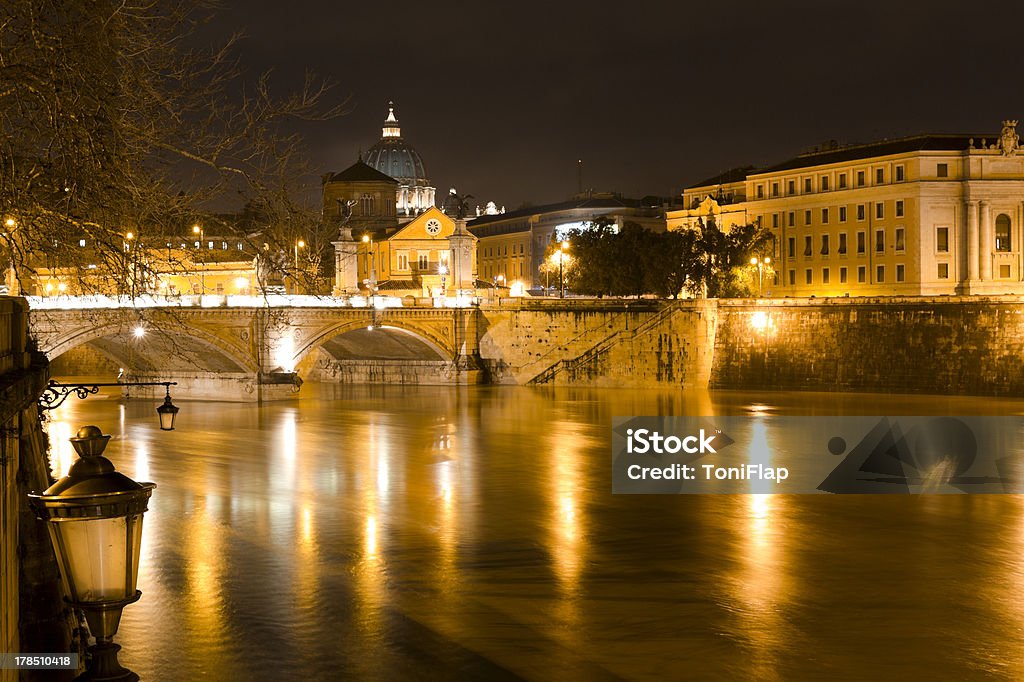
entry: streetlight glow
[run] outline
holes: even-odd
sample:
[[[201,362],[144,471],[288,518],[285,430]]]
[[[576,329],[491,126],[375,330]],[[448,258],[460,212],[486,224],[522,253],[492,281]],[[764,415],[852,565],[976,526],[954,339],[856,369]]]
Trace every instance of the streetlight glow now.
[[[136,326],[133,330],[133,336],[137,339],[143,338],[146,334],[146,330],[142,325]]]

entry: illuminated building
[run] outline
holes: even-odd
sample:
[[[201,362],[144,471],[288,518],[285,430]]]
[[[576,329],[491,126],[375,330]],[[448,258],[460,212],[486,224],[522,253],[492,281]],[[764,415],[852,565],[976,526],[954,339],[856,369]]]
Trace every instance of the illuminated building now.
[[[766,295],[785,296],[1017,294],[1024,292],[1024,269],[1022,244],[1024,217],[1024,154],[1019,150],[1015,121],[1006,121],[999,135],[923,135],[862,145],[841,146],[833,143],[765,169],[741,169],[683,191],[685,209],[667,214],[668,229],[691,229],[710,216],[722,227],[757,221],[774,235],[774,283],[766,284]]]
[[[554,204],[528,207],[501,213],[480,215],[468,223],[470,231],[479,239],[477,246],[477,261],[481,280],[486,282],[503,281],[509,286],[520,281],[525,289],[539,289],[544,287],[545,279],[539,272],[546,248],[553,238],[561,239],[572,229],[584,229],[596,220],[607,220],[619,229],[627,222],[636,223],[643,227],[657,231],[665,230],[664,211],[659,201],[641,201],[625,198],[616,194],[591,192],[578,195],[571,200]]]

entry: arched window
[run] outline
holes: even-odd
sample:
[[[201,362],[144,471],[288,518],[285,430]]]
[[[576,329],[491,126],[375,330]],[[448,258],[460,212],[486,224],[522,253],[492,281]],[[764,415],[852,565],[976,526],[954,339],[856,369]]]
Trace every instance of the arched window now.
[[[1001,214],[996,218],[995,225],[995,251],[1006,252],[1011,251],[1011,222],[1009,216],[1005,214]]]
[[[364,193],[360,199],[360,211],[362,216],[369,216],[373,214],[374,200],[372,196]]]

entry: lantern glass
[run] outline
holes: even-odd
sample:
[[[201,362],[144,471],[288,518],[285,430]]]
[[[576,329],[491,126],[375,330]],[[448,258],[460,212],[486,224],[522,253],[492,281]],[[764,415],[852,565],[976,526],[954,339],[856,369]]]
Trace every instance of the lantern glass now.
[[[48,524],[55,549],[60,548],[59,562],[66,592],[72,601],[80,603],[128,599],[136,593],[142,532],[142,513],[127,516],[81,520],[62,520]]]
[[[167,431],[174,430],[175,421],[179,408],[172,403],[169,394],[163,404],[156,408],[157,410],[160,423],[160,429]]]

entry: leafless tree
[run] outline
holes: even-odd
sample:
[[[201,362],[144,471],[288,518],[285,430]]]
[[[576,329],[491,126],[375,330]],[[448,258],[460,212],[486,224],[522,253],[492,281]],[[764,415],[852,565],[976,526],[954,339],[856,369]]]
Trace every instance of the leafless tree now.
[[[323,275],[315,249],[330,247],[315,200],[315,177],[302,162],[299,136],[288,128],[292,120],[325,120],[344,113],[345,102],[331,104],[331,88],[309,75],[297,91],[277,97],[268,74],[249,80],[233,56],[239,36],[231,36],[214,46],[203,46],[198,32],[217,10],[204,0],[6,0],[0,4],[0,226],[8,269],[24,283],[35,267],[74,269],[85,289],[95,285],[98,270],[118,292],[127,292],[134,283],[152,281],[151,259],[137,259],[138,252],[175,243],[191,225],[202,222],[205,234],[246,241],[252,254],[265,244],[289,255],[300,238],[306,243],[297,272],[285,273],[305,280],[306,289]],[[246,219],[223,216],[225,206],[246,204],[253,209]]]

